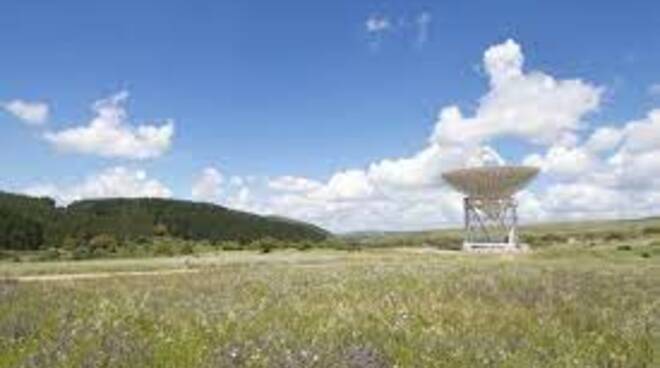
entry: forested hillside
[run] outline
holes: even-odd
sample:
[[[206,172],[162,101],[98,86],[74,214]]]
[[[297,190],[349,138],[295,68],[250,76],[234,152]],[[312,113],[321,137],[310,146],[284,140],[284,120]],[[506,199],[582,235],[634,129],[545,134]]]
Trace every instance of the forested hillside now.
[[[329,235],[326,231],[313,225],[281,218],[261,216],[249,213],[233,210],[217,205],[176,200],[144,198],[136,199],[110,199],[86,200],[73,203],[66,207],[57,207],[51,198],[39,198],[0,192],[0,249],[35,249],[43,247],[58,247],[67,242],[85,242],[99,235],[109,235],[120,241],[148,238],[154,236],[168,236],[177,238],[195,240],[248,242],[268,237],[281,240],[323,240]]]

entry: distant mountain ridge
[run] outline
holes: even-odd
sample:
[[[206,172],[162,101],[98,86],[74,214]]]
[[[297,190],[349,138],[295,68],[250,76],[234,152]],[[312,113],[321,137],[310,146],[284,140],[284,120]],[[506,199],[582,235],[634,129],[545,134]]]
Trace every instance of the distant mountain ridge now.
[[[119,239],[133,239],[158,235],[166,235],[179,238],[195,240],[248,242],[267,237],[288,241],[308,240],[319,241],[328,237],[330,233],[320,227],[299,221],[275,216],[263,216],[227,208],[219,205],[181,200],[153,198],[121,198],[99,199],[76,201],[65,207],[57,207],[54,200],[50,198],[40,198],[4,192],[0,192],[0,249],[34,249],[44,246],[56,246],[63,242],[65,238],[88,239],[101,234],[112,235]]]

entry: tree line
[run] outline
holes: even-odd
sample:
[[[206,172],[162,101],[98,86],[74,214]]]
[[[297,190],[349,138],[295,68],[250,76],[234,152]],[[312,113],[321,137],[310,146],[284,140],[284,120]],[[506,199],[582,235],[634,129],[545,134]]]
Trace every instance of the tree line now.
[[[120,243],[159,236],[166,236],[188,240],[206,240],[212,242],[232,241],[246,244],[265,237],[284,241],[322,241],[331,234],[317,226],[283,218],[264,216],[230,209],[214,204],[179,200],[148,198],[126,199],[102,199],[77,201],[65,207],[58,207],[53,199],[36,197],[0,192],[0,249],[29,250],[62,246],[66,243],[88,244],[91,240],[100,235],[113,236]]]

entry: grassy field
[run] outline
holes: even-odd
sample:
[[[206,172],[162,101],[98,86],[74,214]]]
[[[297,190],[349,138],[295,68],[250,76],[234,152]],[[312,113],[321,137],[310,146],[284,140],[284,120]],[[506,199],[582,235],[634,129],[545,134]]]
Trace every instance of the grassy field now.
[[[13,264],[0,263],[5,281],[0,283],[0,367],[511,367],[660,367],[660,247],[652,245],[611,246],[553,246],[518,256],[470,255],[427,248],[389,248],[353,252],[328,250],[257,252],[220,252],[197,257]],[[173,270],[190,270],[185,273],[114,274],[105,278],[69,279],[71,273]],[[64,274],[60,279],[28,279],[28,275]]]

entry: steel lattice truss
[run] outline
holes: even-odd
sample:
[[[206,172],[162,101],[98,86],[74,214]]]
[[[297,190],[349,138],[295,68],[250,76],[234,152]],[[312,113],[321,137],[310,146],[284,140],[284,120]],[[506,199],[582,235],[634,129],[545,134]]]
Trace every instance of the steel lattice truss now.
[[[516,201],[512,198],[473,198],[467,197],[464,199],[465,219],[465,241],[467,246],[483,244],[506,244],[514,246],[517,242],[516,230],[517,224]]]
[[[538,169],[533,167],[500,166],[498,167],[484,167],[456,170],[443,174],[443,178],[456,189],[466,195],[464,200],[465,220],[465,233],[464,248],[468,250],[476,248],[518,248],[517,227],[517,204],[513,195],[533,179],[538,173]]]

